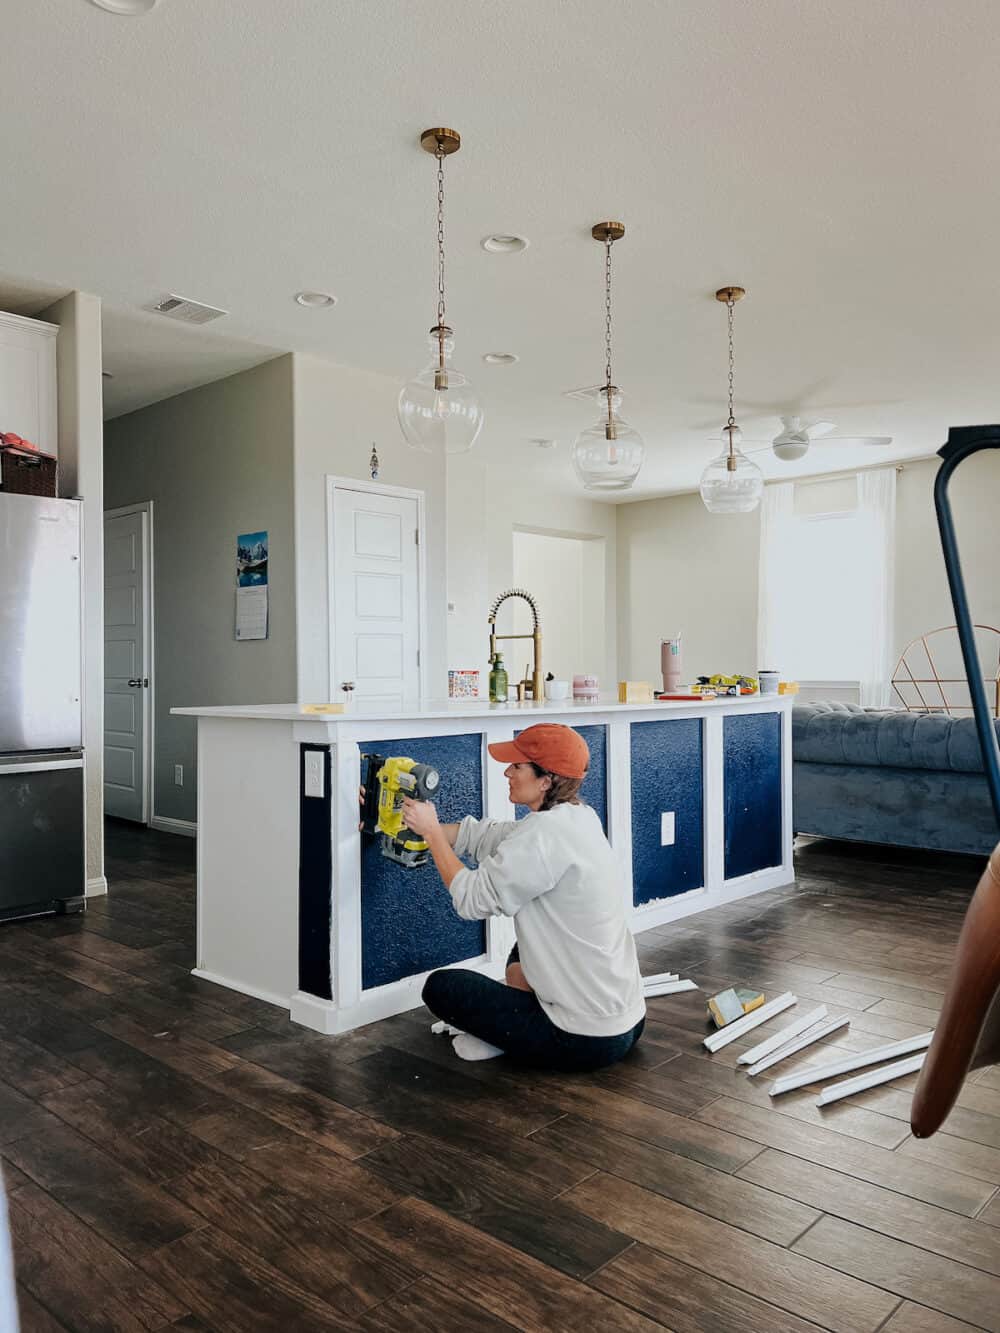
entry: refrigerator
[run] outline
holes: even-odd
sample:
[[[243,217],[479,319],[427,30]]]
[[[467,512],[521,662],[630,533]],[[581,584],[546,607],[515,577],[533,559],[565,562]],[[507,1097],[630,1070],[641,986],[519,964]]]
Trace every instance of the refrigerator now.
[[[82,743],[82,655],[81,502],[0,492],[0,920],[82,909],[85,893],[84,815],[84,759]]]

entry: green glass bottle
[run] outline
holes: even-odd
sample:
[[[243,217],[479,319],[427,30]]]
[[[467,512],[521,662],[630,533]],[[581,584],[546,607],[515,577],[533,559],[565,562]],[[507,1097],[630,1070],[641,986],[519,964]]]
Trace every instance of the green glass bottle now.
[[[489,696],[490,702],[499,703],[506,703],[508,699],[508,678],[506,670],[503,664],[502,653],[496,652],[492,660],[489,682]]]

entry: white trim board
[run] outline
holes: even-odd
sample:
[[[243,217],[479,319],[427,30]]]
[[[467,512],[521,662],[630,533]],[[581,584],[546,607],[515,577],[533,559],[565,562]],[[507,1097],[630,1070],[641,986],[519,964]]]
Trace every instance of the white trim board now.
[[[822,1106],[831,1104],[849,1096],[892,1081],[920,1070],[926,1058],[926,1052],[920,1052],[893,1064],[877,1069],[867,1071],[854,1077],[826,1087],[822,1089],[816,1104]]]
[[[806,1085],[825,1083],[829,1078],[890,1059],[924,1049],[930,1045],[934,1032],[928,1032],[901,1041],[850,1056],[824,1066],[807,1067],[777,1079],[769,1090],[769,1096],[774,1097]]]
[[[772,1036],[739,1056],[736,1063],[751,1065],[783,1046],[812,1026],[827,1017],[828,1011],[825,1005],[820,1005],[777,1032]]]
[[[715,1052],[768,1020],[772,1017],[797,1003],[797,998],[792,992],[786,992],[740,1019],[733,1022],[704,1038],[703,1044],[711,1052]]]
[[[149,826],[156,830],[172,834],[190,837],[197,837],[198,826],[196,822],[155,815],[149,820]]]
[[[193,968],[190,974],[209,982],[238,992],[287,1010],[290,1006],[290,998],[242,983],[201,968]]]
[[[817,1041],[850,1024],[849,1016],[843,1015],[806,1032],[800,1037],[789,1042],[757,1062],[747,1070],[748,1077],[753,1077]]]
[[[108,882],[105,875],[87,879],[85,887],[85,895],[87,898],[107,895],[108,891]]]

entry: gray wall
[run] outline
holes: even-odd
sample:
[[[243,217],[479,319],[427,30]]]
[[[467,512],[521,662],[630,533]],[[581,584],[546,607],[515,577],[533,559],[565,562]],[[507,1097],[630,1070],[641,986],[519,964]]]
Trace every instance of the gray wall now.
[[[145,500],[154,500],[154,572],[155,640],[153,678],[155,693],[154,815],[181,820],[196,821],[196,722],[170,716],[171,707],[295,701],[296,695],[292,358],[287,356],[105,423],[105,510]],[[269,531],[270,638],[237,644],[234,635],[235,544],[239,532]],[[174,764],[184,764],[184,787],[174,785]]]

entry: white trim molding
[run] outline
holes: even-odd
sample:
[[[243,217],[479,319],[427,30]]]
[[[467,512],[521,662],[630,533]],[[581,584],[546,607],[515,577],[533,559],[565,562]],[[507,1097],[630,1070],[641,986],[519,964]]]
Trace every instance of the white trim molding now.
[[[88,898],[108,895],[108,885],[107,876],[103,875],[86,880],[85,895]]]
[[[167,833],[195,838],[197,837],[198,827],[197,822],[155,815],[149,821],[150,828]]]

